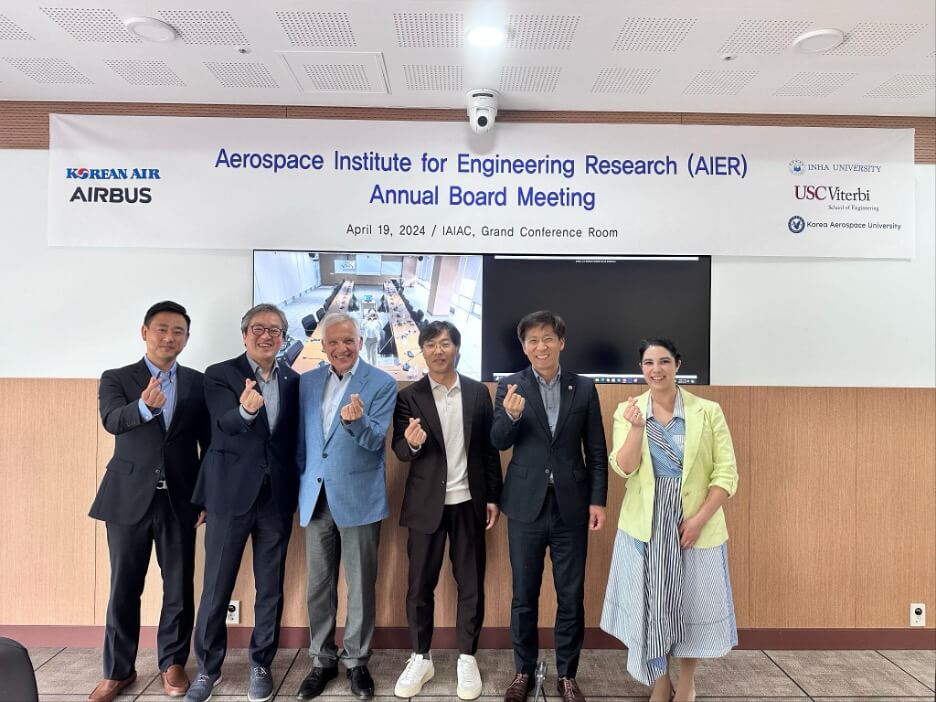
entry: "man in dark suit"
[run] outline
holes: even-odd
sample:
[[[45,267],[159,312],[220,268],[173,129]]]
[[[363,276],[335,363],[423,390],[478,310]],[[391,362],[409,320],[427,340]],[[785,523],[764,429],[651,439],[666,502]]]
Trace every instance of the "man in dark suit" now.
[[[505,694],[505,702],[523,702],[532,688],[538,653],[537,625],[539,597],[546,549],[550,550],[557,601],[555,640],[558,689],[565,702],[585,702],[575,680],[584,633],[584,582],[588,532],[604,525],[607,490],[607,451],[598,396],[593,381],[561,369],[559,359],[565,344],[565,322],[549,310],[529,314],[518,323],[518,337],[531,366],[498,382],[491,439],[499,450],[513,449],[502,493],[501,508],[508,518],[508,540],[513,582],[511,629],[516,675]]]
[[[447,541],[458,592],[456,627],[459,656],[457,664],[457,697],[470,700],[481,696],[482,683],[475,656],[484,615],[485,530],[495,526],[502,481],[499,453],[490,443],[492,410],[489,392],[483,384],[457,374],[455,366],[462,336],[456,327],[447,321],[430,322],[420,333],[418,341],[430,373],[399,393],[394,416],[393,449],[399,460],[410,464],[402,505],[400,524],[409,528],[407,613],[413,652],[395,687],[396,697],[413,698],[435,673],[430,651],[433,629],[434,597]]]
[[[205,395],[211,418],[211,442],[192,498],[206,506],[207,514],[204,585],[195,632],[195,649],[200,672],[188,691],[186,702],[206,702],[220,678],[227,645],[226,614],[248,536],[252,543],[256,595],[254,629],[249,646],[250,680],[247,697],[252,702],[271,699],[274,690],[269,670],[277,650],[283,604],[283,585],[287,551],[298,492],[299,477],[296,462],[299,374],[276,359],[288,327],[286,317],[275,305],[259,304],[247,312],[240,323],[246,354],[208,367],[205,374]]]
[[[114,455],[109,462],[89,515],[106,523],[111,575],[103,654],[104,677],[88,698],[92,702],[109,702],[136,679],[135,665],[140,627],[140,600],[154,543],[163,581],[163,598],[157,637],[158,657],[164,691],[168,696],[184,696],[189,684],[184,668],[188,656],[194,617],[194,570],[195,528],[201,523],[200,508],[189,501],[199,472],[200,456],[208,444],[209,422],[204,399],[202,373],[180,366],[176,360],[188,341],[190,320],[185,308],[172,301],[157,302],[146,313],[141,331],[147,354],[135,364],[103,372],[99,387],[100,412],[105,429],[116,437]]]

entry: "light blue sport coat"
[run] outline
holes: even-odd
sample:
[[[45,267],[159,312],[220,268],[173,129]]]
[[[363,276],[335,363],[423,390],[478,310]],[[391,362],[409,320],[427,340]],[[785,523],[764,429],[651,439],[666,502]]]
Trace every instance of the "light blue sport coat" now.
[[[297,457],[301,476],[299,499],[300,524],[304,527],[308,525],[321,491],[324,486],[330,511],[338,527],[352,527],[378,522],[389,515],[385,477],[385,453],[386,435],[392,420],[396,397],[396,382],[387,374],[360,360],[327,433],[322,429],[322,405],[325,382],[328,376],[329,366],[323,366],[300,377],[300,421]],[[341,423],[340,408],[349,403],[351,394],[359,394],[364,407],[364,417],[348,424]]]

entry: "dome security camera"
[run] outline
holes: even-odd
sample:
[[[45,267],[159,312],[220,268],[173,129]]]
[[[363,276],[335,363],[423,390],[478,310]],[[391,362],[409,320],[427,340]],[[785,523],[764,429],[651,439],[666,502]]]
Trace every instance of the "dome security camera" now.
[[[498,95],[496,91],[487,89],[474,89],[467,94],[467,112],[470,126],[473,132],[480,134],[486,133],[492,129],[496,120]]]

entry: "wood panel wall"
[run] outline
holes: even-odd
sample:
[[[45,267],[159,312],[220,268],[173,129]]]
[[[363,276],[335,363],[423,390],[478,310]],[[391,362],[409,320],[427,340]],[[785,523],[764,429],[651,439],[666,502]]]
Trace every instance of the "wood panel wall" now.
[[[924,602],[931,613],[936,607],[936,389],[699,387],[692,390],[723,405],[732,432],[740,470],[739,492],[728,506],[729,556],[739,628],[867,629],[908,627],[909,602]],[[103,625],[108,594],[109,572],[105,528],[86,514],[113,447],[113,438],[101,429],[96,406],[97,380],[0,379],[0,396],[5,399],[0,418],[0,549],[0,625]],[[397,524],[406,468],[388,451],[388,487],[393,513],[382,525],[378,595],[378,627],[405,627],[406,532]],[[619,507],[624,492],[623,479],[610,475],[609,527],[590,536],[586,596],[586,626],[598,626]],[[510,574],[504,521],[488,534],[487,627],[506,627],[509,623]],[[306,626],[304,532],[295,526],[287,568],[284,626]],[[454,626],[455,588],[447,567],[437,592],[437,626]],[[251,558],[247,550],[234,597],[242,601],[242,626],[253,624]],[[143,625],[156,625],[162,591],[154,558],[143,599]],[[615,405],[641,389],[614,385],[599,387],[607,431]],[[552,626],[555,598],[547,567],[541,609],[541,626]],[[202,546],[199,540],[196,592],[201,592]]]
[[[41,102],[7,101],[0,103],[0,148],[47,149],[49,141],[48,118],[49,113],[107,115],[245,117],[264,118],[434,121],[465,121],[464,110],[283,106],[76,102]],[[498,120],[503,122],[641,124],[692,124],[746,126],[800,126],[854,128],[912,128],[916,129],[915,158],[917,163],[936,163],[936,118],[850,115],[793,115],[769,114],[535,111],[506,111],[498,112]]]

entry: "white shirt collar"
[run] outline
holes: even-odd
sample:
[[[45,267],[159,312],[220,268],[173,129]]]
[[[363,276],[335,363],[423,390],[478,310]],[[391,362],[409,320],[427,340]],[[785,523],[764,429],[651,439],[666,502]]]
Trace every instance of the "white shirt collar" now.
[[[446,387],[445,385],[434,380],[431,376],[427,376],[429,380],[432,391],[434,391],[438,388],[442,388],[445,393],[450,392],[456,388],[461,389],[460,376],[456,372],[456,379],[454,383],[451,388]]]
[[[680,388],[677,384],[677,391],[672,418],[679,418],[685,420],[684,404]],[[648,417],[652,416],[652,394],[648,394],[648,399],[646,415]]]
[[[340,380],[349,375],[353,376],[356,372],[358,368],[361,361],[360,357],[358,357],[353,366],[340,378],[338,376],[333,367],[329,363],[329,371],[330,377],[334,377],[335,380],[340,382]]]

